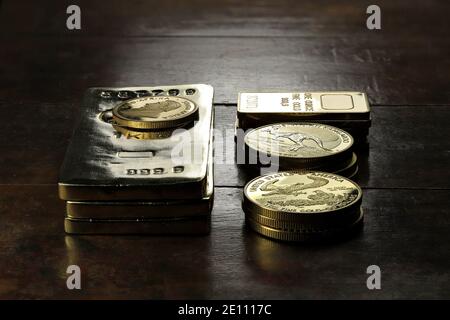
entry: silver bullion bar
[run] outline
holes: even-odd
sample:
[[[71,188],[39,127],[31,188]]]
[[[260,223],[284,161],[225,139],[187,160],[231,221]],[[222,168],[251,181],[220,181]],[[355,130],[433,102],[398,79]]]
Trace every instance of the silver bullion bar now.
[[[104,219],[100,220],[86,219],[81,219],[65,218],[64,224],[66,233],[71,234],[138,234],[161,235],[204,235],[209,234],[211,227],[210,216],[203,216],[194,218],[162,219],[154,219],[150,220],[142,219],[122,219],[110,220]]]
[[[71,201],[67,201],[66,210],[66,217],[73,219],[122,219],[131,218],[136,219],[181,218],[196,217],[210,214],[213,206],[214,185],[213,162],[213,152],[211,147],[209,150],[208,165],[207,186],[206,191],[202,199],[196,200],[186,200],[164,201],[144,202],[118,201],[114,202],[108,201],[93,201],[89,202]],[[212,131],[211,129],[210,140],[212,144]]]
[[[192,155],[200,158],[180,166],[173,163],[171,153],[174,147],[179,146],[180,141],[172,137],[159,139],[145,140],[128,139],[114,130],[110,123],[103,121],[99,115],[128,99],[148,95],[173,95],[190,100],[198,106],[198,119],[188,131],[193,138],[195,132],[208,132],[212,129],[213,110],[212,106],[213,90],[212,86],[200,84],[148,87],[104,88],[91,88],[86,93],[80,113],[80,118],[67,152],[61,169],[59,183],[59,194],[61,199],[71,201],[150,201],[194,199],[201,199],[205,196],[208,152],[211,147],[209,134],[196,134],[195,139],[190,139],[187,149],[192,151]]]

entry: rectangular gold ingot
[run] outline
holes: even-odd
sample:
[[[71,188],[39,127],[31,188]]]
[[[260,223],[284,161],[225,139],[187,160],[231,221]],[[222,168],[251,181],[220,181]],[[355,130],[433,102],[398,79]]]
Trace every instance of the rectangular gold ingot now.
[[[363,129],[367,131],[371,124],[370,113],[370,107],[366,93],[361,92],[339,91],[334,91],[330,92],[242,92],[239,94],[237,110],[237,128],[245,129],[254,128],[264,125],[278,122],[301,121],[319,122],[332,125],[344,129]]]

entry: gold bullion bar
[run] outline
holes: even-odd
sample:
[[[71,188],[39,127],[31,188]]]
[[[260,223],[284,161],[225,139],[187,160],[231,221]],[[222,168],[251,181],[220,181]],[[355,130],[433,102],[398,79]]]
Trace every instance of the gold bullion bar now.
[[[289,121],[327,120],[334,121],[347,121],[349,122],[358,120],[357,126],[370,127],[370,108],[367,96],[364,92],[337,91],[325,92],[243,92],[239,93],[237,111],[237,126],[244,129],[253,128],[266,124]],[[339,128],[343,125],[337,125]]]

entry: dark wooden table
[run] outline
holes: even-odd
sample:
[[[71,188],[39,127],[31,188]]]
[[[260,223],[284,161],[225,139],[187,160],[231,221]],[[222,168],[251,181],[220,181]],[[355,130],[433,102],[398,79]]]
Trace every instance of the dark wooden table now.
[[[368,1],[306,1],[290,0],[247,2],[240,0],[154,1],[76,1],[82,9],[82,30],[66,30],[66,8],[73,1],[2,1],[0,12],[0,112],[2,120],[0,142],[0,298],[278,298],[448,298],[450,294],[450,80],[449,1],[376,1],[382,10],[382,30],[370,31],[366,27]],[[372,105],[373,123],[369,139],[369,149],[362,154],[359,182],[364,190],[365,227],[361,233],[351,240],[330,245],[292,245],[270,241],[246,230],[240,205],[244,179],[234,164],[216,165],[215,178],[216,186],[211,235],[206,237],[68,236],[63,233],[64,203],[58,199],[56,182],[83,91],[91,86],[158,85],[182,83],[209,83],[215,87],[216,127],[233,128],[237,91],[246,89],[361,90],[368,93]],[[82,268],[82,290],[67,290],[66,285],[66,267],[73,263]],[[366,267],[374,264],[380,266],[382,273],[382,290],[368,290],[366,286]]]

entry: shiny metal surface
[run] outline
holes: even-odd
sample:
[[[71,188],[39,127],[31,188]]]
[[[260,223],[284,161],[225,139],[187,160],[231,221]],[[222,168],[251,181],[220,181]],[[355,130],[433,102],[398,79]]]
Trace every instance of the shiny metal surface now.
[[[360,187],[352,181],[341,176],[330,173],[315,171],[298,172],[294,171],[287,171],[277,173],[269,174],[258,177],[249,182],[244,188],[243,207],[245,211],[249,211],[275,219],[298,221],[302,219],[319,221],[333,215],[343,216],[349,212],[353,211],[360,206],[362,199],[362,191]]]
[[[250,148],[256,151],[275,156],[292,159],[299,162],[331,161],[336,156],[345,152],[351,153],[351,148],[353,144],[353,137],[346,132],[336,127],[315,123],[293,122],[285,122],[259,127],[250,131],[245,135],[244,140],[245,144]]]
[[[264,92],[257,93],[251,92],[243,92],[239,93],[238,104],[238,113],[265,114],[275,113],[292,114],[305,117],[312,116],[319,116],[323,119],[340,119],[365,120],[369,119],[370,109],[366,93],[358,92],[334,91],[336,92],[292,92],[286,93]]]
[[[209,148],[207,183],[206,189],[202,199],[189,200],[157,201],[150,202],[114,201],[67,201],[66,208],[66,218],[73,219],[94,219],[97,221],[115,219],[141,219],[165,219],[194,218],[196,217],[210,215],[214,201],[214,178],[213,149]],[[70,228],[65,231],[70,232]],[[212,133],[210,138],[212,141]],[[71,223],[72,227],[75,224]]]
[[[318,242],[335,240],[349,236],[360,229],[363,225],[364,219],[364,214],[361,209],[359,216],[355,222],[350,225],[344,227],[313,231],[312,232],[298,231],[294,232],[283,229],[278,229],[263,225],[255,221],[250,218],[246,218],[246,223],[256,232],[266,237],[281,241],[306,242]]]
[[[194,121],[197,117],[198,106],[190,100],[184,98],[171,96],[150,96],[137,98],[128,100],[114,107],[112,111],[114,121],[119,125],[139,129],[147,129],[172,128],[190,121]]]
[[[213,147],[209,144],[210,135],[205,133],[211,131],[213,112],[212,108],[213,90],[212,86],[200,84],[191,85],[148,87],[106,88],[93,88],[88,90],[83,101],[78,125],[74,133],[61,169],[59,183],[59,195],[62,200],[83,201],[161,200],[202,199],[205,193],[208,151]],[[173,134],[170,138],[147,140],[128,139],[114,130],[109,121],[104,121],[100,115],[103,111],[110,110],[123,101],[113,92],[147,92],[148,94],[169,95],[174,89],[178,90],[178,96],[193,101],[198,107],[199,119],[192,128],[186,129],[187,134]],[[184,146],[177,154],[186,160],[180,165],[171,156],[175,147]],[[141,156],[122,157],[121,154],[134,154]],[[127,97],[136,96],[128,93]]]
[[[293,232],[320,232],[324,230],[333,229],[344,227],[348,226],[352,224],[360,217],[361,213],[361,208],[357,207],[349,214],[345,216],[340,217],[332,216],[328,219],[325,220],[320,223],[314,222],[307,223],[304,221],[295,221],[276,219],[248,211],[245,214],[246,218],[251,220],[262,225],[273,228]]]
[[[204,235],[210,233],[210,216],[204,216],[204,217],[185,219],[157,220],[131,220],[127,219],[115,220],[99,220],[66,218],[64,224],[66,232],[70,234],[140,234],[163,235]]]
[[[236,126],[244,130],[278,122],[298,121],[319,122],[335,126],[345,130],[351,131],[355,130],[367,135],[367,130],[371,126],[370,107],[366,94],[362,92],[334,91],[330,92],[243,92],[239,93],[237,111],[237,121]]]

